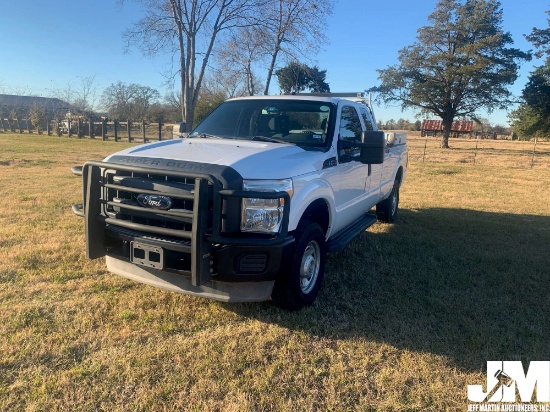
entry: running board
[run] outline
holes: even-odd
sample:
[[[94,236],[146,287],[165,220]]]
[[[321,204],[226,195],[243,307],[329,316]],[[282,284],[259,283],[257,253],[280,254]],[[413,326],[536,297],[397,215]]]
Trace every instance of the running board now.
[[[327,250],[330,252],[340,252],[359,235],[372,225],[377,222],[377,217],[372,214],[365,214],[356,221],[351,225],[339,232],[334,238],[330,239],[327,243]]]

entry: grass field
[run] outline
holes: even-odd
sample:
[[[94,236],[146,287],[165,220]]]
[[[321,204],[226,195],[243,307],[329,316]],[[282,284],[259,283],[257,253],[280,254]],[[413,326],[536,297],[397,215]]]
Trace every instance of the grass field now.
[[[491,156],[491,164],[463,162],[464,150],[453,149],[436,162],[421,163],[417,154],[425,139],[411,139],[412,155],[408,175],[401,192],[400,217],[395,225],[376,224],[341,253],[329,256],[324,287],[314,305],[298,313],[287,313],[267,302],[256,304],[226,304],[171,293],[128,281],[107,272],[103,262],[85,260],[83,220],[73,216],[70,206],[81,199],[81,181],[70,174],[70,166],[100,158],[129,144],[40,136],[0,134],[0,411],[128,411],[215,410],[232,411],[293,410],[466,411],[468,384],[485,384],[485,365],[487,360],[550,360],[550,167],[541,160],[532,169],[511,164],[508,157]],[[516,150],[518,142],[493,142],[497,150]]]

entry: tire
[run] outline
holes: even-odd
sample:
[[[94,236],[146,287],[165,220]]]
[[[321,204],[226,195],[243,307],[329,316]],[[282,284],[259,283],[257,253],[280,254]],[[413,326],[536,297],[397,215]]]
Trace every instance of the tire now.
[[[379,221],[387,223],[393,223],[396,219],[398,213],[399,197],[399,181],[395,180],[392,190],[388,198],[382,201],[376,205],[376,214]]]
[[[294,234],[296,239],[291,261],[285,270],[281,271],[276,280],[272,295],[273,302],[278,306],[287,310],[296,311],[313,303],[321,287],[324,276],[324,270],[326,258],[326,252],[325,235],[321,227],[316,223],[308,221],[301,221]]]

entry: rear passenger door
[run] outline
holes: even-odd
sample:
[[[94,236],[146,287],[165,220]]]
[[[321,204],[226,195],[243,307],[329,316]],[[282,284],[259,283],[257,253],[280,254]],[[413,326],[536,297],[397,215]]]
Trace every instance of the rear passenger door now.
[[[375,192],[380,189],[383,171],[383,164],[371,164],[371,172],[366,185],[365,190],[369,192]],[[374,130],[373,122],[374,122],[369,112],[363,106],[360,110],[362,119],[364,123],[366,130]]]

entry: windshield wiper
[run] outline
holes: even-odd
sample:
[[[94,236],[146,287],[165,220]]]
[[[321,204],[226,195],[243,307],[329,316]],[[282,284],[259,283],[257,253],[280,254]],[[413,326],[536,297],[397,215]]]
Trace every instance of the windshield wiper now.
[[[250,140],[258,141],[269,142],[283,144],[287,144],[296,145],[293,143],[277,139],[264,136],[255,136]]]

